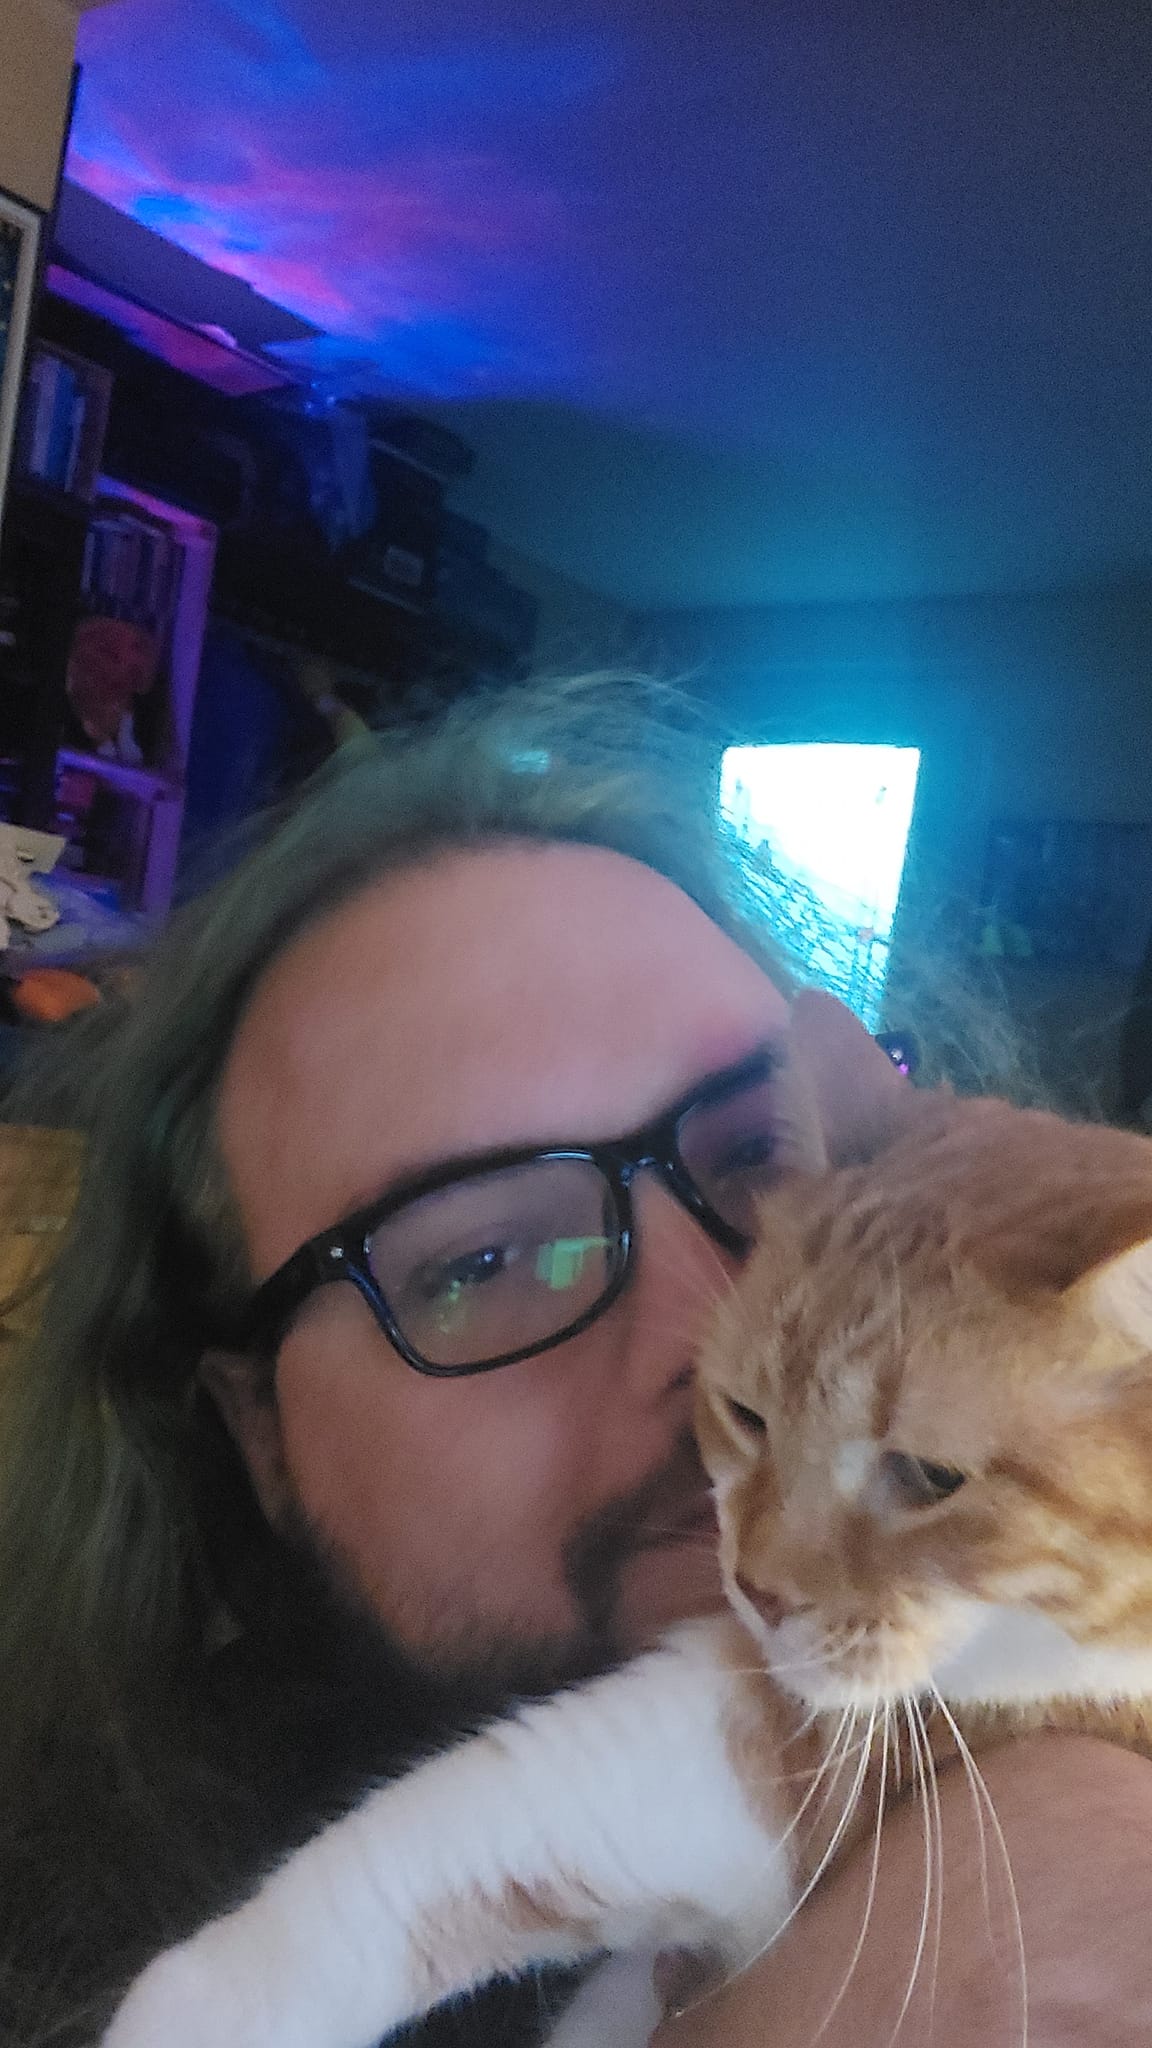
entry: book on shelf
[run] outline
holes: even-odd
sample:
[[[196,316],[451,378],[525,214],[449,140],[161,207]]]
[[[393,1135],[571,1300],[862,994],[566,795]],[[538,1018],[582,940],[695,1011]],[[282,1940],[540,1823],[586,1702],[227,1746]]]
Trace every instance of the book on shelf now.
[[[180,546],[171,530],[121,509],[98,511],[87,532],[80,593],[87,609],[112,617],[129,620],[162,634],[168,622],[178,581]]]
[[[17,473],[73,497],[91,499],[103,447],[112,383],[110,372],[66,351],[40,344],[34,349],[26,380],[17,437]]]

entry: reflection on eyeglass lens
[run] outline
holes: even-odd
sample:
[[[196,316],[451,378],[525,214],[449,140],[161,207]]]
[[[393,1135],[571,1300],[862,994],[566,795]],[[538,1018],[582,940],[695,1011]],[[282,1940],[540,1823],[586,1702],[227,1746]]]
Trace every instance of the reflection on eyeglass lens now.
[[[462,1363],[540,1343],[581,1317],[610,1285],[617,1245],[611,1198],[599,1169],[591,1161],[543,1159],[453,1185],[411,1205],[379,1227],[370,1249],[373,1272],[408,1343],[442,1363]]]

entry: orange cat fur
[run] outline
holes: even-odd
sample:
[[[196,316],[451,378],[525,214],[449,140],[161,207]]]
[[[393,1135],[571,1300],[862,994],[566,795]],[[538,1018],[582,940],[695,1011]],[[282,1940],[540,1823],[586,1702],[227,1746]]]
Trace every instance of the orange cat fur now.
[[[965,1738],[977,1745],[1037,1727],[1082,1728],[1152,1755],[1152,1141],[993,1102],[927,1098],[914,1131],[878,1161],[793,1183],[764,1201],[757,1249],[720,1314],[701,1363],[696,1427],[720,1505],[722,1560],[729,1599],[780,1685],[807,1709],[865,1708],[939,1686]],[[928,1695],[929,1725],[937,1755],[952,1749],[952,1731]],[[1147,1695],[1132,1694],[1132,1660],[1147,1660]]]

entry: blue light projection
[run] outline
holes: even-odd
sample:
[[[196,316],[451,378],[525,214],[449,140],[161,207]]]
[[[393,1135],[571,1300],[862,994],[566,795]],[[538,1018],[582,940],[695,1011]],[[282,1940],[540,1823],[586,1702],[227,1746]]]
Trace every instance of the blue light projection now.
[[[490,33],[471,28],[432,43],[400,18],[363,20],[376,11],[336,5],[295,11],[291,0],[124,0],[115,8],[86,14],[79,34],[83,76],[68,166],[69,176],[116,207],[326,330],[321,343],[292,344],[290,355],[320,381],[411,387],[443,397],[547,390],[564,384],[583,348],[585,192],[572,165],[545,178],[516,147],[519,133],[568,125],[612,85],[628,55],[616,32],[543,28]]]

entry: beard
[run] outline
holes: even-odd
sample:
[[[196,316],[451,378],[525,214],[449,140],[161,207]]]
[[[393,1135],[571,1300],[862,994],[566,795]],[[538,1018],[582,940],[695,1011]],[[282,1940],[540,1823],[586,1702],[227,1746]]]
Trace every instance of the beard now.
[[[513,1632],[506,1621],[486,1622],[483,1613],[443,1615],[432,1647],[413,1652],[377,1613],[364,1594],[347,1559],[295,1504],[272,1531],[263,1522],[242,1568],[224,1592],[242,1643],[270,1672],[280,1672],[289,1692],[315,1693],[340,1702],[344,1717],[367,1729],[381,1727],[381,1703],[387,1701],[391,1748],[420,1750],[506,1711],[513,1702],[546,1695],[610,1669],[646,1645],[632,1624],[621,1624],[630,1574],[660,1549],[673,1561],[685,1525],[694,1525],[707,1499],[706,1483],[693,1436],[686,1432],[666,1462],[640,1485],[605,1504],[574,1530],[563,1547],[563,1573],[577,1620],[564,1634]],[[708,1541],[704,1533],[692,1539],[698,1554]],[[657,1615],[648,1636],[658,1637],[662,1619]],[[386,1767],[382,1755],[371,1768]]]
[[[636,1651],[638,1641],[620,1620],[633,1570],[691,1521],[707,1493],[694,1439],[687,1433],[662,1469],[585,1520],[564,1546],[564,1572],[578,1619],[564,1638],[509,1637],[478,1620],[455,1628],[434,1659],[407,1653],[368,1602],[343,1558],[297,1508],[273,1531],[249,1502],[242,1545],[217,1560],[216,1576],[234,1626],[209,1661],[207,1743],[234,1800],[229,1826],[232,1878],[205,1910],[219,1910],[250,1887],[264,1870],[361,1797],[366,1787],[400,1775],[438,1749],[525,1698],[540,1697],[611,1668]],[[538,2040],[542,2014],[559,2011],[572,1984],[568,1972],[555,1971],[492,1986],[457,2007],[434,2013],[412,2037],[423,2048],[523,2048]]]
[[[584,1640],[600,1645],[617,1662],[654,1642],[673,1617],[660,1611],[638,1617],[629,1613],[628,1580],[637,1567],[662,1552],[671,1571],[685,1577],[684,1544],[691,1544],[696,1564],[705,1553],[710,1569],[702,1582],[706,1596],[692,1599],[691,1612],[706,1611],[719,1605],[718,1561],[710,1492],[693,1434],[686,1430],[666,1464],[639,1487],[613,1501],[586,1522],[565,1548],[566,1579],[582,1618]]]

